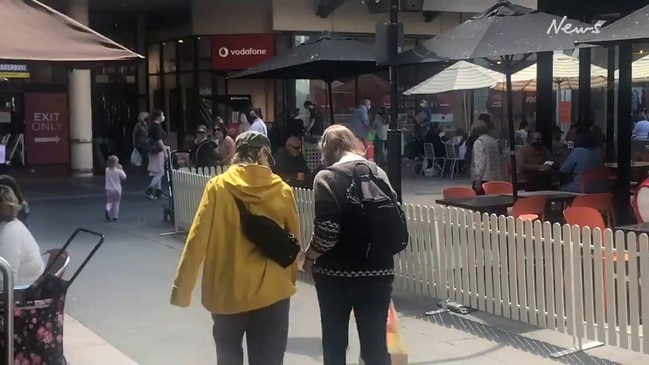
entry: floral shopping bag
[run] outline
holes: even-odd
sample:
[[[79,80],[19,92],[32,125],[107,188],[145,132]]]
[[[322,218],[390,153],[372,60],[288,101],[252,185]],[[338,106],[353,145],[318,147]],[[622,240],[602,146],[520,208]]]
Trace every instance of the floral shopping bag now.
[[[387,322],[387,340],[388,350],[391,356],[391,365],[408,365],[408,356],[406,347],[399,330],[398,324],[397,313],[393,303],[391,301],[388,313]],[[363,360],[359,358],[359,365],[365,365]]]

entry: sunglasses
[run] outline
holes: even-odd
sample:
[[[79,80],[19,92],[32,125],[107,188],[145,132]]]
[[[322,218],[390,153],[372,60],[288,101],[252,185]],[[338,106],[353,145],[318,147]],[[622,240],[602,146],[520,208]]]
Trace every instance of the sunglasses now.
[[[214,132],[219,132],[222,130],[220,128],[216,128],[215,127]]]
[[[301,150],[302,148],[302,146],[288,145],[290,147],[297,150]]]

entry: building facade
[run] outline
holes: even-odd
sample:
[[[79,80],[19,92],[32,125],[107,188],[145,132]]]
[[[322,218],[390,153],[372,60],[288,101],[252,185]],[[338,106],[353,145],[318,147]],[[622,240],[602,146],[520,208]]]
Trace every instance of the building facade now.
[[[210,123],[216,115],[233,122],[237,112],[250,105],[261,108],[267,122],[280,125],[287,109],[301,106],[307,99],[325,108],[328,103],[323,83],[319,80],[276,81],[272,80],[227,80],[228,76],[307,41],[324,31],[339,33],[369,43],[375,42],[376,24],[388,22],[385,2],[353,0],[124,0],[49,0],[49,4],[145,56],[147,60],[139,64],[109,65],[99,69],[70,71],[63,66],[29,65],[30,77],[11,80],[0,85],[0,102],[10,106],[12,123],[0,126],[2,132],[25,133],[26,111],[35,107],[24,104],[61,105],[27,95],[31,93],[61,93],[69,100],[67,110],[57,111],[67,116],[67,130],[70,149],[68,158],[29,158],[30,150],[39,152],[31,155],[52,155],[53,147],[49,149],[26,140],[27,165],[70,163],[72,172],[86,176],[94,167],[101,166],[107,154],[113,153],[127,157],[131,148],[131,133],[139,111],[159,108],[166,112],[171,146],[181,148],[191,139],[195,125]],[[403,0],[400,19],[404,24],[403,51],[459,24],[491,4],[492,0]],[[342,118],[350,113],[361,98],[368,98],[379,104],[384,98],[390,85],[386,72],[336,81],[334,92],[334,113]],[[579,5],[582,0],[570,2],[551,0],[514,0],[517,4],[582,19],[590,19],[600,14],[614,17],[645,4],[638,1],[625,2],[625,9],[611,15],[613,4],[599,0]],[[443,65],[402,66],[399,73],[400,87],[403,91],[437,72]],[[438,101],[444,113],[460,115],[460,103],[442,98]],[[404,97],[399,102],[399,109],[413,109],[418,101]]]

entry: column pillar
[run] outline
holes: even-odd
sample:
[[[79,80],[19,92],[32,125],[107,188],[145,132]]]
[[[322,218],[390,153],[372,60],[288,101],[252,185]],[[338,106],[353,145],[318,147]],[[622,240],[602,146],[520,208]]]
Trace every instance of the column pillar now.
[[[553,101],[553,97],[555,93],[553,89],[553,52],[542,52],[537,54],[537,80],[536,103],[536,129],[542,134],[545,145],[551,150],[552,146],[552,139],[553,129],[556,124],[554,121],[558,122],[555,117],[556,109]]]
[[[138,64],[137,73],[138,90],[139,98],[138,111],[150,110],[147,99],[148,77],[148,61],[143,61]],[[143,56],[148,57],[148,51],[146,43],[146,14],[143,10],[137,13],[136,37],[137,39],[137,52]]]
[[[75,70],[69,71],[68,87],[68,91],[70,114],[70,154],[71,158],[70,165],[72,177],[89,177],[93,176],[93,156],[92,123],[91,77],[90,70]],[[89,15],[88,0],[68,0],[68,16],[85,25],[89,25]]]

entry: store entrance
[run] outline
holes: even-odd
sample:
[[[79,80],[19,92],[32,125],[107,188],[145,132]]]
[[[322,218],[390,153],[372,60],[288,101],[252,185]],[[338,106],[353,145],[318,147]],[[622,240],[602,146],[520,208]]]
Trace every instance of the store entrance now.
[[[18,92],[0,91],[0,143],[6,146],[5,153],[6,160],[11,160],[13,166],[20,166],[24,163],[22,142],[19,147],[17,141],[23,141],[23,136],[25,127],[24,122],[24,98],[22,93]],[[0,163],[1,164],[5,163],[4,158]]]
[[[99,84],[94,86],[93,95],[93,145],[96,171],[102,171],[107,157],[111,155],[117,155],[122,160],[126,160],[132,149],[132,131],[138,115],[138,93],[136,85],[126,84]]]

